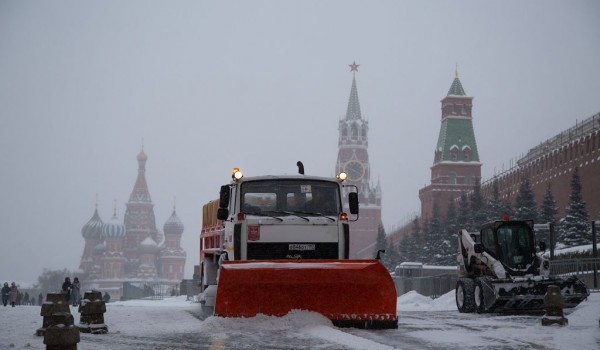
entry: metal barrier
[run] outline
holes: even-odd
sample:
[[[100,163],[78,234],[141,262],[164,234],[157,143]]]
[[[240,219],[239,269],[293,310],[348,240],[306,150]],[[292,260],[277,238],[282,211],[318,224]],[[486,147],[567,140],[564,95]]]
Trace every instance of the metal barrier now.
[[[600,258],[585,258],[583,259],[555,260],[551,262],[551,275],[575,275],[588,286],[588,290],[598,292],[598,270],[600,267]]]
[[[399,296],[413,290],[422,295],[436,298],[454,289],[458,278],[457,273],[446,273],[433,276],[419,277],[407,277],[393,276],[396,287],[398,297]],[[600,292],[598,285],[598,270],[600,267],[600,258],[589,258],[583,259],[555,260],[551,262],[551,275],[562,276],[576,275],[582,281],[583,281],[591,292]]]
[[[422,295],[436,298],[450,291],[455,289],[456,282],[458,278],[456,273],[448,274],[450,273],[438,274],[440,275],[421,277],[393,277],[396,287],[398,297],[399,296],[413,290]]]

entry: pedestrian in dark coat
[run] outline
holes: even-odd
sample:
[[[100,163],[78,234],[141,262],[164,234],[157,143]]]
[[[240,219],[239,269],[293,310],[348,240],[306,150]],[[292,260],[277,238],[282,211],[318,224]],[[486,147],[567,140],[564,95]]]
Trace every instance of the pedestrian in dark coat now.
[[[71,301],[73,306],[75,306],[79,305],[80,301],[80,283],[78,279],[78,277],[75,277],[72,284],[71,297]]]
[[[23,303],[21,304],[25,305],[28,305],[30,302],[29,296],[28,292],[25,292],[23,296]]]
[[[6,307],[9,299],[10,293],[10,288],[8,284],[8,282],[5,282],[1,291],[2,302],[5,307]]]
[[[38,302],[41,307],[43,300],[43,295],[40,291],[38,298]]]
[[[62,285],[62,294],[64,294],[66,303],[69,303],[71,294],[71,291],[72,285],[69,277],[65,277],[65,280]]]
[[[16,300],[18,295],[18,290],[16,285],[15,282],[12,282],[11,285],[9,297],[9,301],[10,301],[12,307],[15,307]]]

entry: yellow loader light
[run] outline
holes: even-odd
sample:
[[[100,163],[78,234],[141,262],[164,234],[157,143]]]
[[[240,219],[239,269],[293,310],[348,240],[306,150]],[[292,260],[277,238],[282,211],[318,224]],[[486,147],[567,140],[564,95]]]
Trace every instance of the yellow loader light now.
[[[243,173],[238,169],[240,168],[234,167],[232,173],[232,178],[236,179],[237,180],[241,180],[239,179],[243,178]]]
[[[344,172],[340,172],[342,173],[339,173],[336,177],[341,180],[343,181],[347,179],[347,174]]]

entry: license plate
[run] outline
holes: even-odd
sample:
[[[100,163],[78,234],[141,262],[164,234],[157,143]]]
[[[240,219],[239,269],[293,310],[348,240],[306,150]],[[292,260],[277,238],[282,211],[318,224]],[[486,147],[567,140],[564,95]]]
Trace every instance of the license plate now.
[[[289,244],[289,250],[298,251],[302,251],[315,250],[315,244]]]

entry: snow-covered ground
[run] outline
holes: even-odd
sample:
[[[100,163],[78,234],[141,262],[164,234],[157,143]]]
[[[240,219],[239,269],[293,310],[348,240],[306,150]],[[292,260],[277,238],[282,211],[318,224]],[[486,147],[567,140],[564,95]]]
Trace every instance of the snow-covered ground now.
[[[462,314],[456,310],[453,291],[434,300],[411,291],[398,299],[399,330],[365,330],[334,327],[329,320],[318,314],[304,311],[295,311],[282,318],[261,315],[253,318],[238,319],[210,317],[204,320],[198,318],[199,304],[186,301],[183,297],[168,298],[158,301],[144,300],[108,303],[104,321],[109,328],[109,333],[104,335],[81,334],[80,350],[95,349],[103,350],[114,349],[412,349],[537,349],[600,350],[600,293],[595,293],[576,308],[568,312],[569,325],[564,327],[555,326],[545,327],[541,325],[540,316],[514,316]],[[0,349],[45,349],[43,338],[33,335],[42,324],[39,306],[0,307]],[[71,308],[77,325],[80,318],[75,307]]]

